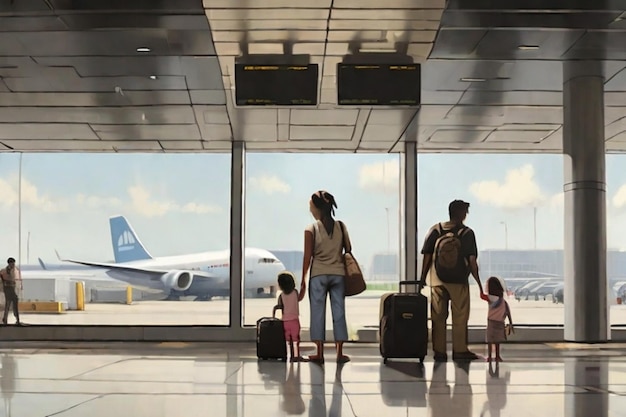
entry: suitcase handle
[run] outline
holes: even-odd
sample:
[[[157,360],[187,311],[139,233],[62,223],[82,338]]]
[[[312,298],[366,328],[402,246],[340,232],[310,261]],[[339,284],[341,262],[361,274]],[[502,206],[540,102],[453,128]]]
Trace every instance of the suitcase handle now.
[[[415,285],[419,288],[414,292],[416,293],[420,293],[423,288],[423,283],[419,280],[412,280],[406,281],[399,281],[399,289],[402,294],[402,290],[403,286],[406,287],[410,285]]]

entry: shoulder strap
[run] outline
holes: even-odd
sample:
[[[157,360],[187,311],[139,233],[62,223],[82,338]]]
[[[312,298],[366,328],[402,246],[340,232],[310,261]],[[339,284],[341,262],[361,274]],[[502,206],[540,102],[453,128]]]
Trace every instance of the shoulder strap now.
[[[344,249],[345,253],[351,253],[351,247],[349,252],[349,250],[348,250],[345,239],[345,232],[343,223],[340,221],[336,221],[339,223],[342,233],[342,248]]]

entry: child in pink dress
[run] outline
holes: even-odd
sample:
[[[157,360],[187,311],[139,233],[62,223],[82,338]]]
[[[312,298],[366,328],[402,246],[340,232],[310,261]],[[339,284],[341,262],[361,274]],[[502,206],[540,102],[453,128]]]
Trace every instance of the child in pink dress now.
[[[276,310],[282,310],[282,317],[285,339],[289,345],[290,351],[291,362],[300,362],[305,360],[300,355],[300,351],[299,347],[300,339],[299,303],[304,297],[304,291],[300,295],[295,288],[295,277],[290,271],[284,271],[278,274],[278,285],[282,292],[278,298],[278,303],[273,309],[273,316],[275,316]]]
[[[488,361],[492,360],[492,351],[495,344],[495,360],[500,363],[502,359],[500,353],[500,343],[506,341],[506,337],[505,318],[508,318],[511,330],[513,332],[513,325],[509,305],[504,299],[504,289],[500,281],[497,277],[490,277],[487,281],[488,295],[482,294],[481,297],[489,303],[487,330],[486,333],[486,341],[488,344]]]

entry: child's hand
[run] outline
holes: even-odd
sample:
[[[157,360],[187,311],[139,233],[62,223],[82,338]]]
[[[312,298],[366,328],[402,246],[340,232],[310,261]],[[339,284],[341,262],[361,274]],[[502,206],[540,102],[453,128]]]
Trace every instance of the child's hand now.
[[[483,292],[481,292],[480,297],[482,299],[486,301],[489,301],[488,295]]]

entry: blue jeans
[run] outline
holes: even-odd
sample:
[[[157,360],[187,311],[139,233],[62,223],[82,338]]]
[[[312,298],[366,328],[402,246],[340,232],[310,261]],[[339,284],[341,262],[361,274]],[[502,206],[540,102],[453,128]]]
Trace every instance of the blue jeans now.
[[[335,341],[347,341],[348,337],[345,313],[345,297],[344,276],[338,275],[320,275],[312,277],[309,281],[309,296],[311,313],[310,316],[310,336],[312,341],[325,341],[326,297],[330,294],[331,311],[333,320],[333,332]]]

